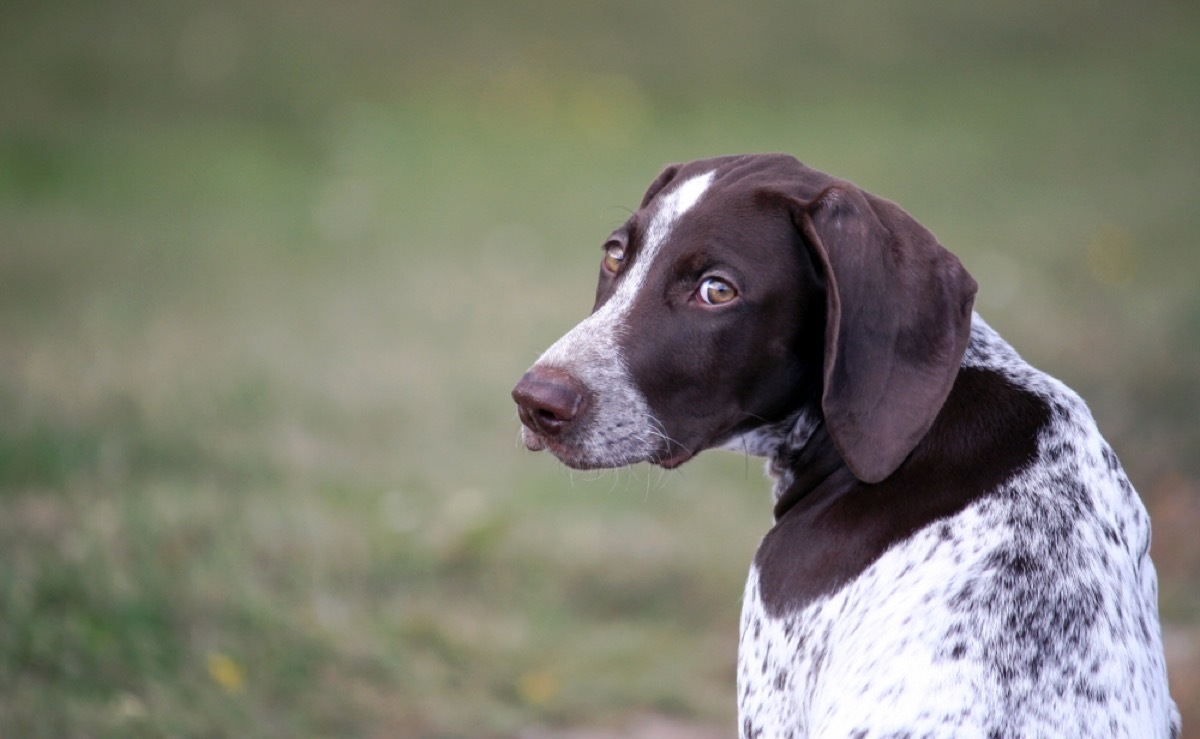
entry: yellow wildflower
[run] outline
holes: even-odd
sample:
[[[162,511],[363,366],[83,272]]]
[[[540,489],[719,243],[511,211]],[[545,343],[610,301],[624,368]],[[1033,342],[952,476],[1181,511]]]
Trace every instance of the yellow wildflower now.
[[[228,692],[238,692],[243,688],[245,681],[245,676],[242,668],[237,662],[227,655],[222,653],[209,653],[207,660],[208,672],[213,681]]]

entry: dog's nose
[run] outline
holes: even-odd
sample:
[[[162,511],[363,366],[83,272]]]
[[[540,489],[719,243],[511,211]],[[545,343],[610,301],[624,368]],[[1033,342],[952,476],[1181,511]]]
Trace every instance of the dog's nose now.
[[[578,418],[583,414],[588,405],[588,396],[585,386],[565,371],[555,368],[543,368],[535,367],[524,375],[513,390],[511,395],[518,406],[519,417],[524,425],[542,436],[553,437],[560,435]]]

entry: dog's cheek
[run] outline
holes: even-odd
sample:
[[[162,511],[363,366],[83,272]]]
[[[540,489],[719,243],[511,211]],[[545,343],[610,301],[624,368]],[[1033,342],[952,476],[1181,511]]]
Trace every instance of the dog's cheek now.
[[[746,341],[746,329],[733,320],[721,325],[709,320],[682,324],[679,331],[671,339],[658,342],[650,389],[646,396],[656,416],[663,424],[670,435],[682,444],[697,451],[710,445],[744,420],[747,412],[740,394],[746,369],[759,364],[757,354]]]
[[[685,322],[679,322],[669,331],[647,333],[637,336],[626,335],[621,345],[631,374],[659,421],[668,424],[699,414],[706,414],[708,405],[721,402],[720,395],[728,392],[726,369],[728,360],[710,339]]]
[[[734,335],[729,353],[739,359],[729,367],[729,376],[724,380],[735,394],[733,404],[741,415],[740,424],[747,416],[767,421],[779,420],[797,409],[819,384],[821,364],[819,354],[805,349],[804,342],[797,343],[794,338],[800,329],[781,311],[762,311],[751,317]]]

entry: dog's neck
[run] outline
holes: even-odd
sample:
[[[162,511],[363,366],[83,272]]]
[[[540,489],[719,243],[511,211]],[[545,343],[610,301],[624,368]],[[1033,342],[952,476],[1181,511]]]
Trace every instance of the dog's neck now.
[[[767,472],[774,480],[775,515],[777,519],[836,470],[846,465],[835,446],[817,408],[807,407],[783,421],[760,430],[756,435],[757,447],[751,452],[767,457]]]
[[[769,459],[768,468],[775,478],[774,495],[775,502],[774,513],[776,520],[780,519],[788,510],[840,470],[846,470],[846,464],[823,423],[818,423],[807,435],[805,442],[799,446],[782,445]]]
[[[752,453],[767,457],[767,472],[775,481],[773,492],[777,520],[800,501],[824,484],[840,486],[850,485],[855,482],[828,431],[820,410],[819,400],[814,399],[797,412],[780,422],[755,431]],[[975,370],[1005,376],[1000,369],[1023,365],[1017,353],[995,333],[979,316],[975,314],[971,338],[961,365],[964,370]],[[948,429],[960,421],[949,419],[944,422]],[[1012,425],[1011,419],[996,422],[1000,426]],[[951,430],[948,435],[956,437],[964,435]]]

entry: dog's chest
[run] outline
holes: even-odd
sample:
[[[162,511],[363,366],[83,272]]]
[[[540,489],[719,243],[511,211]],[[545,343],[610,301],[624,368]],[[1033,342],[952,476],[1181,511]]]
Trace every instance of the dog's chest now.
[[[944,526],[934,526],[891,549],[852,582],[792,613],[773,615],[763,601],[757,567],[751,569],[746,587],[741,624],[738,677],[740,732],[743,737],[805,736],[814,729],[843,731],[846,735],[862,726],[925,727],[936,732],[953,728],[958,718],[944,716],[905,699],[906,695],[940,695],[948,706],[976,701],[965,694],[980,669],[965,652],[956,652],[955,632],[977,629],[949,604],[965,584],[962,563],[984,556],[989,536],[977,510],[956,516],[955,528],[977,534],[972,545],[961,539],[947,540]]]

